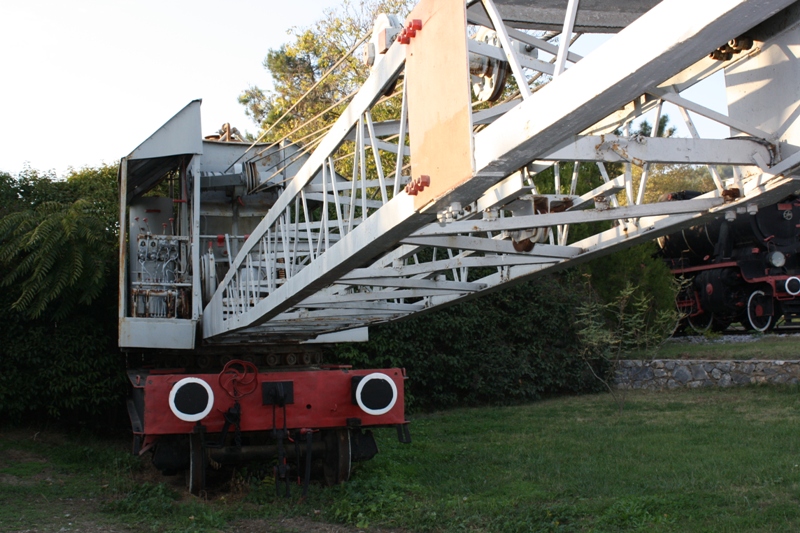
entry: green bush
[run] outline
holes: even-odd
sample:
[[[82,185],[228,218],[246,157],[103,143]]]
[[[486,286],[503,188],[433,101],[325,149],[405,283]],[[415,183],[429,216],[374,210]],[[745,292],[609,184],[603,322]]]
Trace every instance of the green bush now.
[[[125,383],[124,362],[116,345],[114,313],[105,319],[87,314],[77,314],[69,319],[60,321],[24,319],[15,313],[8,311],[0,313],[4,325],[0,330],[0,359],[4,365],[0,376],[0,418],[11,421],[18,421],[33,414],[40,414],[67,421],[90,421],[111,414],[124,405]]]
[[[634,298],[644,296],[652,300],[651,317],[660,311],[675,310],[675,291],[674,278],[663,261],[655,256],[659,248],[655,241],[647,242],[595,259],[580,267],[582,273],[589,276],[593,290],[602,302],[613,302],[630,284],[636,288]]]
[[[117,186],[115,165],[73,171],[63,180],[28,169],[16,177],[0,173],[0,247],[0,319],[3,323],[0,333],[0,420],[20,421],[27,417],[58,419],[62,421],[105,425],[109,414],[119,415],[124,403],[125,384],[124,363],[117,346],[116,250]]]
[[[369,343],[336,346],[333,353],[338,361],[361,367],[406,367],[409,377],[406,389],[408,405],[420,409],[446,408],[458,405],[505,404],[536,399],[546,394],[597,390],[599,383],[592,378],[583,359],[575,326],[574,312],[582,298],[582,284],[573,283],[571,275],[547,277],[529,282],[435,312],[371,328]]]

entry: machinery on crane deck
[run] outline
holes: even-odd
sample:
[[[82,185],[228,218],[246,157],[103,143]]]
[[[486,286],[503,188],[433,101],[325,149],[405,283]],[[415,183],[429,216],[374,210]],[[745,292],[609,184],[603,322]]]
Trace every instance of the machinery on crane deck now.
[[[152,452],[154,463],[166,472],[188,470],[191,491],[202,491],[206,466],[277,456],[276,482],[307,475],[318,457],[330,484],[347,480],[352,462],[372,457],[378,450],[369,428],[395,427],[401,440],[410,440],[403,405],[403,369],[357,370],[323,364],[320,344],[364,340],[369,325],[423,313],[717,218],[747,218],[799,189],[800,143],[796,87],[800,72],[800,5],[790,0],[637,1],[605,0],[422,0],[407,17],[381,16],[363,52],[370,74],[336,121],[310,141],[245,144],[229,129],[213,139],[201,139],[200,101],[193,101],[120,162],[120,345],[127,355],[133,392],[129,405],[137,453]],[[644,203],[650,166],[673,163],[710,166],[715,190],[677,202]],[[691,139],[630,135],[632,122],[646,116],[658,125],[664,103],[677,106],[693,135]],[[687,99],[681,92],[722,70],[725,76],[727,115]],[[576,31],[614,34],[584,59],[570,49]],[[729,139],[699,138],[690,114],[701,115],[730,128]],[[580,165],[598,165],[604,182],[590,191],[577,190]],[[372,115],[390,100],[400,111],[396,120],[375,123]],[[574,173],[562,183],[560,161],[573,162]],[[580,239],[569,238],[573,225],[587,225]],[[636,187],[632,166],[643,167]],[[716,168],[733,168],[725,181]]]

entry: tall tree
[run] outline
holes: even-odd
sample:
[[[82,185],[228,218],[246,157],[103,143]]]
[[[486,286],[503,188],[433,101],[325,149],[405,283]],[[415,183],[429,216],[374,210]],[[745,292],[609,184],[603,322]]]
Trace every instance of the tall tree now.
[[[686,190],[693,190],[703,192],[713,189],[714,185],[710,173],[706,167],[702,166],[683,164],[658,164],[649,166],[647,186],[644,196],[644,203],[655,203],[666,193],[676,192]],[[664,115],[660,117],[657,133],[657,137],[673,137],[677,131],[675,127],[669,125],[669,115]],[[632,170],[632,179],[634,190],[638,190],[643,171],[642,167],[634,166]],[[652,132],[652,125],[644,119],[635,134],[645,136],[650,136]],[[620,199],[622,203],[626,201],[622,193]]]
[[[648,185],[644,198],[646,204],[656,202],[666,193],[677,192],[687,190],[706,192],[714,189],[714,183],[706,166],[686,165],[655,165],[649,170]],[[640,171],[634,175],[634,184],[637,185],[641,175]]]
[[[11,309],[33,319],[49,312],[56,319],[67,317],[76,305],[89,304],[100,296],[108,281],[108,275],[117,270],[111,267],[116,257],[116,167],[106,166],[99,169],[83,169],[71,172],[65,180],[56,180],[27,169],[15,180],[6,176],[1,182],[0,191],[11,200],[0,221],[0,283],[13,297]]]
[[[413,4],[411,0],[345,0],[340,6],[324,11],[323,17],[309,28],[291,28],[292,41],[268,52],[263,64],[273,80],[272,90],[251,86],[240,95],[239,102],[244,105],[247,113],[259,127],[262,133],[272,128],[265,140],[269,142],[279,140],[295,130],[292,140],[303,139],[310,143],[314,132],[333,122],[345,105],[344,100],[360,86],[368,75],[369,69],[360,60],[359,48],[353,53],[353,48],[366,36],[370,34],[376,16],[381,13],[405,15]],[[309,98],[300,98],[317,84]],[[327,72],[343,58],[345,59],[331,72]],[[310,118],[318,115],[318,119],[311,123]]]
[[[673,126],[669,126],[669,115],[663,115],[659,118],[659,122],[656,137],[671,137],[676,133],[677,129]],[[650,136],[652,132],[652,125],[647,120],[643,120],[640,124],[639,128],[635,133],[646,137]]]

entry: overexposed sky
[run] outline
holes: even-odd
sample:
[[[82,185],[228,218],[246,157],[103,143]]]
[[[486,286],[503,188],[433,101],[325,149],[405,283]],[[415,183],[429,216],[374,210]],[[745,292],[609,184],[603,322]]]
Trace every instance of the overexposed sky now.
[[[111,163],[128,154],[160,126],[193,99],[202,98],[203,134],[212,134],[226,121],[243,131],[255,132],[257,128],[246,116],[236,97],[251,84],[269,88],[269,74],[261,67],[268,50],[291,40],[287,32],[291,27],[307,27],[322,16],[323,10],[337,6],[341,0],[228,0],[8,0],[0,4],[0,171],[17,174],[26,164],[41,171],[55,170],[60,177],[73,168]],[[680,122],[680,114],[671,113],[672,123]],[[677,135],[688,137],[688,131],[681,127]],[[697,126],[705,133],[702,119]],[[724,90],[720,79],[717,92]]]
[[[242,130],[256,131],[236,98],[249,84],[269,87],[269,77],[261,64],[268,50],[290,40],[287,30],[293,26],[306,27],[321,17],[324,9],[339,5],[339,0],[228,0],[10,0],[0,3],[0,171],[18,173],[27,162],[36,170],[55,170],[60,177],[67,169],[113,162],[126,155],[192,99],[203,98],[203,134],[214,133],[226,121]]]

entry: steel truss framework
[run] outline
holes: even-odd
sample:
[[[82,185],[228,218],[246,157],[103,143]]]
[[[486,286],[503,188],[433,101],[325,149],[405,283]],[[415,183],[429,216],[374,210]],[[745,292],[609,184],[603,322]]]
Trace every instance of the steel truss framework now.
[[[637,18],[583,59],[568,49],[581,14],[578,0],[569,0],[558,45],[520,28],[537,28],[526,21],[503,21],[504,3],[481,0],[465,8],[463,0],[441,1],[460,13],[462,42],[427,40],[417,47],[415,40],[436,27],[436,11],[424,0],[407,19],[422,21],[416,37],[396,40],[372,67],[372,73],[291,180],[285,183],[279,198],[242,246],[202,314],[203,337],[211,342],[235,338],[306,339],[325,333],[361,327],[431,310],[555,270],[564,268],[717,216],[744,216],[799,189],[794,173],[800,162],[794,143],[760,121],[724,115],[681,97],[683,90],[758,53],[760,44],[722,60],[709,59],[710,53],[793,4],[786,0],[665,0]],[[449,177],[450,166],[428,171],[417,164],[414,136],[428,143],[433,135],[408,116],[437,113],[431,101],[419,98],[414,84],[440,99],[460,98],[467,89],[467,79],[414,79],[415,65],[437,56],[458,58],[462,46],[466,52],[506,62],[520,94],[497,105],[467,111],[471,175]],[[694,200],[645,204],[650,165],[665,163],[709,164],[717,189]],[[630,135],[632,122],[643,117],[658,125],[664,101],[677,105],[695,139],[663,138]],[[402,98],[401,120],[377,123],[372,112],[399,77],[395,98]],[[689,111],[731,127],[732,138],[723,140],[698,138]],[[605,183],[591,191],[577,192],[578,167],[597,164]],[[573,225],[613,220],[612,228],[573,242],[569,230]],[[484,26],[496,32],[496,46],[467,39],[467,27]],[[422,201],[426,189],[414,194],[424,175],[452,184]],[[549,196],[538,191],[533,178],[551,167],[555,169]],[[718,165],[734,166],[733,179],[726,181],[715,171]],[[607,163],[623,163],[621,176],[608,176]],[[560,161],[574,162],[571,178],[561,175]],[[633,165],[643,168],[638,188],[634,188]]]

